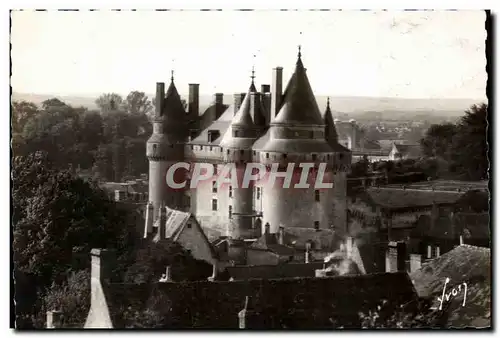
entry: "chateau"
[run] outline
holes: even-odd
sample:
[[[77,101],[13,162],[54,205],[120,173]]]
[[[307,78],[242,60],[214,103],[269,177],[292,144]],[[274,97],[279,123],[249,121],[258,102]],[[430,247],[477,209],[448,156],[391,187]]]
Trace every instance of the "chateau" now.
[[[347,207],[346,202],[346,176],[351,164],[351,151],[339,144],[329,104],[322,114],[319,108],[302,62],[300,47],[295,69],[287,85],[283,86],[283,67],[273,68],[272,85],[262,84],[260,92],[256,88],[253,70],[247,93],[236,93],[232,104],[225,104],[221,93],[215,94],[215,101],[203,114],[199,110],[199,84],[190,84],[187,112],[175,85],[173,75],[165,93],[165,83],[157,83],[153,133],[146,146],[146,152],[149,163],[149,199],[146,215],[145,237],[163,232],[161,218],[166,217],[174,210],[189,212],[194,216],[210,239],[222,236],[241,241],[258,238],[265,234],[278,234],[281,230],[313,232],[328,231],[343,235],[346,230]],[[324,181],[333,182],[333,189],[315,189],[314,184],[307,188],[295,189],[266,184],[247,187],[216,187],[216,177],[192,189],[170,189],[166,183],[166,173],[168,168],[176,162],[209,163],[218,173],[227,162],[235,165],[238,173],[243,173],[248,163],[261,163],[269,170],[273,165],[278,166],[281,176],[276,181],[282,180],[288,164],[308,163],[313,168],[326,165]],[[178,182],[190,179],[187,171],[178,170],[174,179]]]

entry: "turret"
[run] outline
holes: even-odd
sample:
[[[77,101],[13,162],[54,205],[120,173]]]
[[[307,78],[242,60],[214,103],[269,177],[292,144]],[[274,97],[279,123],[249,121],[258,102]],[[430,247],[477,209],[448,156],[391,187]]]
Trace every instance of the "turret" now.
[[[312,90],[301,57],[300,48],[294,72],[279,100],[279,75],[282,70],[273,72],[273,99],[278,97],[278,101],[273,101],[272,109],[277,109],[278,113],[271,122],[267,142],[261,145],[257,143],[254,150],[259,152],[260,162],[267,166],[269,171],[268,177],[263,189],[263,222],[271,225],[270,233],[278,233],[280,223],[288,227],[328,228],[331,223],[331,189],[317,189],[317,181],[331,184],[333,177],[334,152],[325,139],[325,124]],[[323,178],[316,174],[318,169],[322,170]],[[304,172],[305,182],[300,178]],[[294,186],[300,182],[299,188]],[[304,210],[309,210],[305,215]]]

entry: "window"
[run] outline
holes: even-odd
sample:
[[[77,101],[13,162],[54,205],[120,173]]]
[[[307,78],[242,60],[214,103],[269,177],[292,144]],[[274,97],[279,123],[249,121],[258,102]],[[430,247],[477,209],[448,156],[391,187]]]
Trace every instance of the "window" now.
[[[287,158],[287,154],[284,154],[282,155],[285,160]]]
[[[232,186],[229,186],[229,197],[232,198]]]
[[[313,139],[314,137],[314,131],[310,131],[309,134],[309,138]]]
[[[213,211],[217,211],[218,209],[218,203],[217,199],[212,199],[212,209]]]
[[[157,145],[155,144],[153,144],[153,150],[156,151],[157,149]]]
[[[317,157],[317,155],[316,154],[312,154],[312,160],[315,161],[316,161]]]
[[[218,182],[214,181],[212,183],[212,191],[213,193],[217,193],[217,183]]]
[[[212,146],[211,147],[210,145],[209,150],[212,151]]]
[[[256,151],[253,151],[253,155],[255,156],[256,155]]]
[[[232,216],[232,206],[229,206],[229,217],[231,220]]]
[[[255,197],[259,200],[261,196],[261,190],[260,189],[262,188],[258,187],[257,188],[257,197]]]
[[[342,152],[340,155],[339,153],[339,159],[342,160],[343,156]]]
[[[230,150],[228,148],[227,150],[227,155],[231,154],[230,153]]]
[[[189,229],[193,227],[192,226],[191,222],[189,222],[188,221],[187,226]]]
[[[266,153],[266,159],[269,159],[269,153]]]
[[[315,190],[315,201],[318,202],[320,201],[320,192],[319,190]]]
[[[314,221],[314,228],[315,230],[319,230],[319,221]]]
[[[244,155],[244,150],[240,150],[240,155]]]

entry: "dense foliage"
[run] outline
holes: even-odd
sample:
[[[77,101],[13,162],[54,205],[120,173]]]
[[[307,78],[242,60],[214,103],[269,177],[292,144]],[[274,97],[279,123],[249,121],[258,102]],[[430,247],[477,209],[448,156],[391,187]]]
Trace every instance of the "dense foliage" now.
[[[148,164],[145,155],[145,143],[151,134],[152,128],[148,116],[152,110],[152,105],[144,93],[133,91],[124,100],[118,94],[106,94],[97,99],[97,103],[101,111],[90,111],[82,107],[74,108],[57,99],[46,100],[40,107],[28,102],[14,102],[12,106],[12,145],[14,156],[25,155],[41,150],[48,153],[52,162],[57,168],[74,170],[78,168],[89,171],[96,177],[111,181],[121,181],[131,177],[136,177],[148,170]]]

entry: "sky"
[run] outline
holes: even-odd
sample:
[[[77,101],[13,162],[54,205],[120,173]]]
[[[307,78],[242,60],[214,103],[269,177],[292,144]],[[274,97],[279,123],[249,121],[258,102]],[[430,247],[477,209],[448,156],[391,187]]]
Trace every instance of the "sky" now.
[[[209,95],[219,91],[228,94],[247,91],[250,83],[251,68],[255,67],[256,85],[271,83],[272,68],[282,66],[285,85],[293,70],[297,57],[298,44],[302,46],[302,57],[312,88],[317,95],[417,98],[464,98],[481,99],[486,98],[485,13],[479,10],[461,11],[390,11],[384,12],[362,11],[228,11],[211,12],[189,11],[158,11],[102,11],[58,12],[12,11],[11,41],[12,45],[12,73],[11,84],[14,92],[41,94],[93,96],[108,92],[115,92],[124,95],[134,89],[154,94],[156,82],[168,82],[173,68],[176,86],[181,94],[187,93],[189,83],[200,83],[200,94]]]

